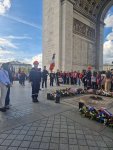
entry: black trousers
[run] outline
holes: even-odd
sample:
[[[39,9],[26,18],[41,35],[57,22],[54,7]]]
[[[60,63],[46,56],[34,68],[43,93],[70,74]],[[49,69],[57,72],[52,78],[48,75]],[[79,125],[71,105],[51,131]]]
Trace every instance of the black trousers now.
[[[44,86],[45,83],[45,88],[47,88],[47,79],[44,79],[43,77],[42,82],[42,89]]]
[[[54,80],[52,79],[50,79],[50,86],[54,86],[53,85]]]
[[[5,100],[5,106],[8,106],[10,102],[10,87],[8,87],[7,94]]]
[[[32,84],[32,99],[35,100],[39,97],[38,96],[40,88],[40,83],[34,82]]]
[[[92,89],[96,89],[97,87],[96,82],[92,82]]]
[[[66,78],[66,83],[69,84],[69,77]]]

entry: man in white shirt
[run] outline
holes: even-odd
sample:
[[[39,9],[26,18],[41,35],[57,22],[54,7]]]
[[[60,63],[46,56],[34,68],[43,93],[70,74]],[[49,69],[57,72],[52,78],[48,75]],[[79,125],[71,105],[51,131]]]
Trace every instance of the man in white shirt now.
[[[10,87],[10,82],[8,72],[4,69],[5,65],[4,63],[0,69],[0,85],[1,91],[0,104],[0,111],[5,112],[6,111],[5,104],[5,100],[8,88],[9,85]]]

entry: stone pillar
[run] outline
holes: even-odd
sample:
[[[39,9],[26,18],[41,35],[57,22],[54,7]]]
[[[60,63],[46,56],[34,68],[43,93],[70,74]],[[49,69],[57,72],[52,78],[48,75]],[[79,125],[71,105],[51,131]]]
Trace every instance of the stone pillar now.
[[[62,43],[61,47],[62,51],[61,53],[62,59],[61,64],[63,72],[64,71],[71,71],[72,67],[72,57],[73,41],[73,4],[67,0],[64,0],[62,3],[61,9],[62,11],[61,10],[62,17],[61,15],[62,23],[61,27],[62,35]]]
[[[97,33],[96,42],[97,40],[96,49],[96,69],[99,70],[103,70],[103,45],[104,31],[104,23],[103,22],[99,22],[97,28]]]
[[[55,63],[55,72],[58,68],[59,70],[60,62],[60,48],[61,50],[60,45],[60,40],[61,42],[60,37],[61,32],[60,29],[61,29],[60,27],[61,21],[60,23],[61,16],[60,12],[61,6],[61,1],[59,0],[43,0],[43,51],[42,49],[43,53],[43,66],[46,65],[48,70],[49,68],[52,57],[54,53],[56,54]]]

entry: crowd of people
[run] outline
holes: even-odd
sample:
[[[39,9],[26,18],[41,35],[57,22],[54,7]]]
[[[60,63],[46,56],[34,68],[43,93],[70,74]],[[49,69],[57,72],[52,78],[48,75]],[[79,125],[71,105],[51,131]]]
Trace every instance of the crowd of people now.
[[[58,86],[60,86],[60,84],[84,86],[84,89],[102,89],[106,91],[106,92],[113,91],[113,71],[106,71],[108,72],[103,71],[99,72],[94,71],[93,72],[91,67],[88,67],[87,70],[79,71],[64,72],[57,70],[57,72],[56,73],[52,71],[51,70],[50,74],[45,65],[42,71],[40,70],[42,69],[38,68],[39,62],[37,61],[36,60],[33,64],[34,66],[29,73],[29,76],[25,74],[25,72],[24,71],[18,72],[18,77],[19,83],[23,86],[25,86],[25,80],[28,79],[30,83],[31,81],[32,91],[32,101],[34,102],[38,102],[38,95],[40,90],[44,88],[47,88],[48,84],[47,83],[49,78],[50,86],[54,86],[55,84]],[[9,110],[10,98],[10,88],[13,81],[12,71],[9,63],[4,63],[0,69],[0,86],[1,90],[0,107],[0,111],[5,112],[8,108]]]
[[[64,72],[57,70],[57,72],[56,73],[52,73],[51,71],[50,75],[46,69],[46,67],[44,67],[44,70],[42,72],[42,89],[45,81],[45,87],[47,87],[47,78],[49,75],[50,79],[50,86],[53,86],[53,83],[56,82],[56,85],[65,84],[70,85],[68,84],[75,85],[84,86],[85,89],[90,89],[88,88],[97,89],[102,89],[108,92],[111,91],[113,91],[113,70],[109,71],[93,71],[92,72],[91,67],[87,67],[89,68],[86,70],[84,70],[80,72],[81,71]]]

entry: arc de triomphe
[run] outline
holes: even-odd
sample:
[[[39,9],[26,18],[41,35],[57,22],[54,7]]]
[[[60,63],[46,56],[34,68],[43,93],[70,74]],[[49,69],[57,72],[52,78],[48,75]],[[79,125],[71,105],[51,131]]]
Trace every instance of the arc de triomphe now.
[[[43,0],[43,67],[45,64],[48,68],[53,54],[55,53],[56,55],[55,64],[55,68],[63,71],[80,70],[87,68],[88,65],[90,65],[94,68],[98,70],[102,70],[103,64],[103,49],[104,19],[106,14],[109,9],[113,4],[113,0]]]

